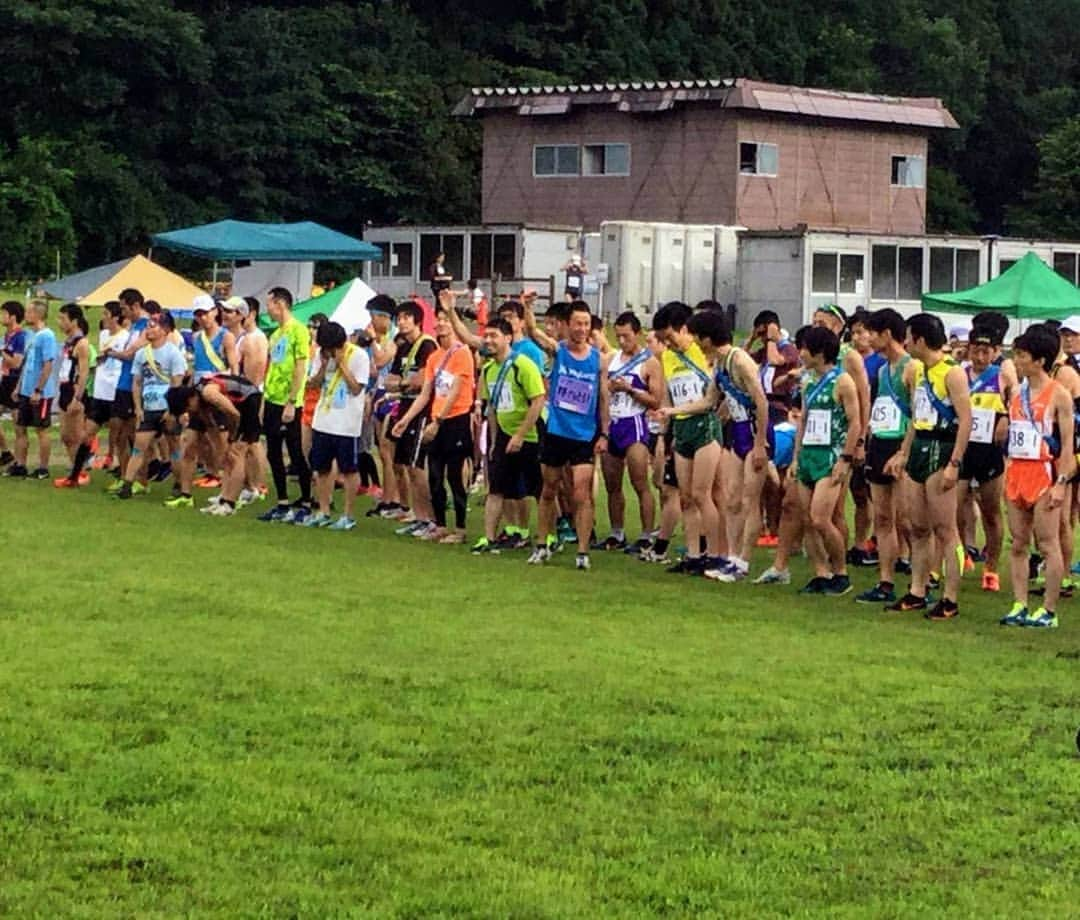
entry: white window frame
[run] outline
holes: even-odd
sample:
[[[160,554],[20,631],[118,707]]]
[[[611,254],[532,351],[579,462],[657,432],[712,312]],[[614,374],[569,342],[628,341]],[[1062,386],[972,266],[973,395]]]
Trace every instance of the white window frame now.
[[[926,157],[914,154],[892,154],[890,160],[890,185],[894,188],[925,188],[926,178]],[[894,182],[892,176],[893,168],[896,160],[906,161],[917,161],[920,165],[920,171],[919,179],[918,183],[905,181],[901,182]]]
[[[951,280],[949,290],[933,291],[933,293],[952,293],[960,290],[958,279],[959,253],[973,253],[976,257],[977,263],[982,251],[971,247],[957,246],[946,244],[931,243],[926,247],[924,273],[924,288],[930,293],[931,287],[933,256],[935,250],[948,250],[951,254]],[[978,269],[976,275],[975,286],[978,282]]]
[[[923,243],[914,245],[909,242],[875,242],[871,244],[869,256],[870,272],[870,279],[868,299],[882,303],[919,303],[922,294],[927,289],[929,266],[929,247]],[[893,268],[894,276],[892,297],[879,297],[874,292],[874,251],[878,248],[893,248]],[[919,251],[920,257],[919,293],[916,297],[900,298],[901,274],[900,254],[902,250]]]
[[[777,177],[779,170],[779,144],[749,139],[740,139],[737,154],[737,167],[739,175],[746,176]],[[755,153],[755,170],[751,172],[743,172],[742,167],[742,154],[741,147],[745,144],[753,144],[757,149]],[[761,151],[762,147],[771,147],[774,151],[775,171],[771,172],[763,171],[761,167]]]
[[[844,292],[840,290],[840,281],[842,260],[846,257],[855,257],[860,259],[862,263],[862,280],[865,292],[866,286],[867,260],[865,252],[852,250],[835,249],[822,249],[811,252],[810,279],[811,296],[827,296],[835,298],[861,296],[857,292]],[[814,290],[814,280],[813,259],[819,256],[832,256],[836,258],[836,263],[833,281],[833,289],[829,291]]]
[[[576,178],[581,176],[582,156],[580,145],[572,143],[546,143],[546,144],[533,144],[532,167],[533,177],[540,179],[557,179]],[[552,173],[540,173],[536,172],[537,152],[539,148],[551,148],[555,149],[564,148],[574,149],[577,153],[577,170],[572,173],[561,173],[557,171]],[[555,158],[556,171],[558,164],[558,154],[556,151]]]
[[[631,175],[631,146],[629,142],[621,141],[584,142],[579,155],[579,162],[580,176],[588,178],[617,177],[627,177]],[[607,153],[606,148],[617,146],[626,148],[626,170],[622,172],[587,172],[585,168],[586,158],[586,149],[593,147],[605,147],[604,156],[606,167]]]

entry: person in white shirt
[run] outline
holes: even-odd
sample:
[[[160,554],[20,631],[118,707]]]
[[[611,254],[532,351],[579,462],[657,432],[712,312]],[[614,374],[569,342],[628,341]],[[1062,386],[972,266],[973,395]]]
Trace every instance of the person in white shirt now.
[[[352,530],[355,526],[353,511],[358,486],[362,427],[364,423],[366,388],[371,373],[368,352],[350,342],[345,330],[340,324],[328,321],[320,324],[315,341],[319,349],[319,367],[309,384],[320,391],[312,422],[311,466],[317,477],[316,489],[319,511],[304,521],[303,527],[328,527],[334,530]],[[337,521],[331,522],[330,507],[335,482],[334,469],[335,463],[344,485],[344,512]]]

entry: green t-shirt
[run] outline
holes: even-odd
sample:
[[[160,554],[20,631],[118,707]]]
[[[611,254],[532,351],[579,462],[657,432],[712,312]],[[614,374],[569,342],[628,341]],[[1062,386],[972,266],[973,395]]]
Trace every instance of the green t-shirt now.
[[[530,401],[545,394],[544,380],[535,363],[523,354],[512,355],[502,364],[490,360],[483,369],[481,380],[481,398],[494,403],[498,425],[507,434],[513,437],[527,415]],[[528,442],[538,442],[538,435],[535,425],[523,438]]]
[[[310,358],[310,335],[305,325],[292,317],[286,324],[277,328],[269,337],[269,363],[264,385],[264,397],[267,402],[282,406],[286,404],[292,384],[294,368],[298,360]],[[304,387],[300,386],[294,402],[297,407],[302,407],[304,400]]]

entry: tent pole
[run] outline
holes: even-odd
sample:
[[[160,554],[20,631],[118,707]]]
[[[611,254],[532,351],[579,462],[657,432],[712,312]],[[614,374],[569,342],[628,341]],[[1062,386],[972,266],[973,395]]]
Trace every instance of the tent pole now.
[[[216,290],[218,269],[218,264],[216,259],[213,264],[212,275],[212,288]]]

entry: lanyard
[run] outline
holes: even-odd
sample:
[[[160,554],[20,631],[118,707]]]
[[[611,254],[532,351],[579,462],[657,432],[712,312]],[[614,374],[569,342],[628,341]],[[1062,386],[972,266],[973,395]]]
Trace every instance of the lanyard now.
[[[204,330],[201,330],[199,335],[203,348],[205,354],[210,362],[216,369],[220,371],[225,369],[225,363],[217,352],[216,349]]]
[[[643,349],[630,360],[615,370],[609,371],[609,380],[622,376],[629,376],[632,371],[647,360],[650,355],[649,349]]]
[[[836,379],[840,373],[840,367],[834,366],[832,370],[822,377],[813,387],[808,394],[804,406],[808,412],[812,407],[819,394],[823,391],[824,387]]]
[[[988,382],[993,374],[998,371],[998,366],[991,364],[975,379],[970,382],[970,392],[974,394],[981,386]]]
[[[356,346],[348,342],[345,348],[345,353],[344,357],[340,363],[336,362],[334,375],[331,380],[329,386],[324,391],[322,402],[322,408],[325,410],[330,408],[334,393],[344,377],[344,372],[343,368],[351,359],[356,350]]]
[[[154,375],[161,381],[166,383],[170,381],[169,376],[165,374],[155,360],[153,353],[153,347],[147,343],[143,350],[146,364],[151,370]]]
[[[910,418],[911,414],[910,405],[900,399],[893,387],[892,376],[892,365],[887,361],[878,374],[881,376],[886,394],[898,408],[905,418]],[[901,370],[907,365],[908,361],[903,361],[900,366]]]
[[[491,397],[491,403],[497,410],[505,382],[506,376],[511,368],[517,356],[509,355],[507,359],[500,368],[490,395]]]
[[[694,372],[705,385],[707,390],[710,381],[709,376],[699,367],[688,359],[683,352],[673,349],[676,358],[687,368]]]

